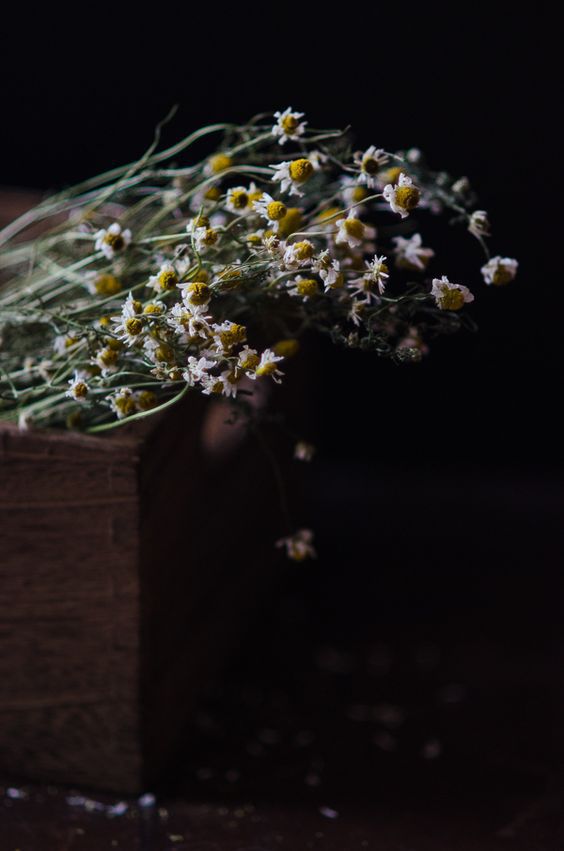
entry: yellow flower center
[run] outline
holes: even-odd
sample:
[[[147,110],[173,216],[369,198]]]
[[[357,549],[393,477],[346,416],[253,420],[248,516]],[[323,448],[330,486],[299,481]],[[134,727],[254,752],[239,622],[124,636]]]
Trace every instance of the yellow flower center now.
[[[135,313],[138,314],[142,313],[143,308],[142,303],[138,300],[132,300],[131,305],[132,308]]]
[[[360,202],[366,198],[369,194],[365,187],[359,185],[353,188],[351,195],[352,195],[352,200],[356,203]]]
[[[251,233],[246,236],[246,240],[249,245],[254,246],[258,246],[262,244],[262,236],[257,233]]]
[[[124,345],[122,341],[112,337],[109,337],[105,340],[107,348],[112,349],[116,351],[121,351]]]
[[[378,161],[374,158],[369,156],[370,157],[365,157],[362,161],[362,165],[361,167],[363,171],[370,175],[373,175],[377,173],[379,169]]]
[[[398,166],[390,168],[383,173],[382,178],[386,183],[394,184],[398,182],[399,178],[402,173],[406,173],[404,168]]]
[[[291,135],[297,128],[299,124],[299,120],[295,117],[290,114],[283,117],[280,123],[283,130],[286,134]]]
[[[99,326],[103,328],[108,328],[111,323],[110,317],[108,316],[102,316],[98,321]]]
[[[195,229],[203,227],[208,228],[210,224],[209,217],[202,214],[197,216],[192,219],[192,225],[193,229]]]
[[[246,337],[246,329],[244,325],[233,324],[229,330],[224,330],[219,333],[219,337],[222,345],[225,350],[231,349],[235,345],[243,343]]]
[[[65,339],[64,344],[65,348],[70,348],[78,342],[78,338],[73,336],[67,336]]]
[[[314,247],[312,243],[306,240],[300,241],[294,244],[294,256],[300,261],[308,259],[312,257],[314,252]]]
[[[85,398],[88,393],[88,387],[85,382],[79,381],[72,388],[74,396],[77,398]]]
[[[492,277],[492,284],[497,286],[501,286],[506,285],[513,280],[513,274],[511,270],[507,267],[502,264],[500,264],[497,268]]]
[[[290,163],[289,168],[289,173],[292,180],[297,183],[304,183],[310,178],[314,170],[311,162],[305,158],[300,158]]]
[[[258,190],[255,191],[249,194],[249,202],[251,205],[256,201],[262,200],[261,199],[263,195],[262,191]]]
[[[344,275],[342,272],[338,272],[336,277],[333,283],[332,282],[329,286],[330,289],[341,289],[344,285]]]
[[[303,213],[301,209],[296,207],[287,209],[287,212],[283,219],[278,223],[278,234],[281,238],[285,238],[289,236],[294,232],[299,230],[303,223]]]
[[[233,162],[231,157],[225,154],[220,153],[211,157],[209,160],[209,164],[210,170],[214,173],[219,173],[227,169],[231,166]]]
[[[157,397],[155,393],[149,390],[144,390],[138,393],[137,400],[137,404],[140,409],[144,411],[152,408],[156,406],[157,402]]]
[[[463,292],[457,289],[446,289],[441,294],[439,298],[439,305],[441,309],[455,311],[461,309],[465,303]]]
[[[105,366],[112,366],[117,362],[118,358],[118,350],[109,347],[104,349],[99,353],[98,359]]]
[[[405,210],[410,211],[416,208],[420,199],[420,192],[418,188],[413,186],[400,186],[396,188],[395,195],[395,201],[398,206]]]
[[[319,290],[318,282],[314,279],[304,279],[296,282],[296,289],[299,295],[306,297],[311,297],[317,294]]]
[[[155,350],[155,356],[158,361],[162,361],[168,363],[174,361],[174,352],[173,348],[169,344],[165,342],[161,342],[159,346]]]
[[[358,218],[351,217],[344,220],[344,226],[346,233],[356,239],[363,239],[365,226]]]
[[[171,269],[167,269],[162,271],[158,276],[157,281],[159,288],[164,291],[169,291],[175,288],[178,282],[178,277],[175,271]]]
[[[122,287],[120,282],[115,276],[108,274],[101,274],[96,277],[94,284],[95,290],[97,294],[106,296],[113,295],[121,291]]]
[[[114,401],[116,407],[122,414],[126,416],[135,412],[136,407],[135,402],[133,398],[129,396],[116,397]]]
[[[213,385],[211,389],[212,394],[218,394],[216,395],[222,394],[223,390],[223,383],[220,381],[216,381]]]
[[[221,192],[219,187],[213,185],[208,188],[204,194],[205,200],[216,201],[221,197]]]
[[[249,196],[247,192],[243,190],[237,190],[230,193],[230,202],[233,207],[238,210],[244,209],[248,206],[249,202]]]
[[[318,221],[322,222],[332,218],[337,215],[341,212],[340,208],[336,207],[331,207],[319,213],[317,217]]]
[[[143,314],[151,316],[161,315],[163,312],[163,305],[156,303],[149,303],[144,307]]]
[[[136,317],[131,317],[125,320],[124,326],[127,333],[132,336],[136,336],[140,334],[142,330],[143,325],[142,320]]]
[[[188,297],[190,302],[195,305],[205,305],[210,299],[211,294],[210,289],[207,284],[200,282],[193,282],[187,287]]]
[[[110,246],[115,252],[119,251],[123,249],[125,245],[124,239],[121,233],[116,233],[106,232],[103,241],[106,245]]]
[[[259,355],[252,353],[247,353],[244,358],[240,363],[242,369],[253,369],[257,366],[260,361]]]
[[[298,339],[283,339],[274,344],[272,348],[276,355],[286,358],[290,358],[298,353],[300,346]]]
[[[207,228],[202,240],[203,243],[208,246],[214,245],[217,242],[219,234],[212,228]]]
[[[287,207],[280,201],[271,201],[267,206],[266,210],[268,217],[271,221],[279,221],[285,217],[287,213]]]
[[[270,375],[274,373],[277,369],[277,362],[267,362],[260,367],[256,369],[256,375],[260,377]]]

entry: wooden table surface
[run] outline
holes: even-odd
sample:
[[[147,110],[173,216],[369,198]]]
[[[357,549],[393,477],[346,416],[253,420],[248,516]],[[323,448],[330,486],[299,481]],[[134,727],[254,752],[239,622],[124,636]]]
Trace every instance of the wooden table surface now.
[[[33,786],[17,777],[0,778],[0,851],[99,851],[116,848],[131,851],[300,851],[307,849],[338,851],[556,851],[564,848],[563,709],[562,667],[561,586],[553,577],[562,561],[560,482],[523,478],[518,484],[491,482],[457,487],[461,495],[476,487],[474,538],[465,535],[468,506],[451,505],[447,489],[427,478],[412,478],[406,493],[424,493],[419,524],[407,539],[397,519],[401,506],[389,507],[385,485],[380,496],[349,469],[344,476],[329,466],[326,481],[314,476],[311,499],[320,501],[317,520],[326,549],[317,565],[292,568],[262,622],[253,624],[232,662],[205,699],[186,733],[193,745],[179,748],[178,769],[165,789],[146,791],[156,794],[156,802],[111,798],[83,789]],[[359,503],[373,501],[380,522],[379,549],[372,565],[358,542],[370,534],[369,523],[350,501],[354,492]],[[427,531],[438,504],[456,552],[455,578],[451,551]],[[406,588],[400,564],[420,558],[422,578]],[[488,524],[478,512],[484,494],[496,494],[495,524]],[[357,536],[338,533],[344,516],[361,518]],[[22,195],[0,205],[0,212],[26,206]],[[495,550],[498,567],[489,574],[480,564]],[[458,516],[465,516],[464,531],[457,530]]]

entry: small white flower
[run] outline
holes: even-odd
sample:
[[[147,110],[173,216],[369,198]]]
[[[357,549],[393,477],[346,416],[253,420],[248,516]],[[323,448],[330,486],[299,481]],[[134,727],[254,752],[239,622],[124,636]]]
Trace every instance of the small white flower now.
[[[199,383],[208,378],[208,371],[216,365],[216,362],[203,356],[199,358],[192,356],[188,358],[187,368],[182,373],[184,379],[190,386],[194,386],[194,384]]]
[[[375,188],[378,184],[378,171],[388,162],[389,158],[384,149],[378,149],[374,146],[371,146],[363,152],[356,152],[354,159],[355,163],[360,169],[360,173],[358,177],[358,183],[366,185],[370,189]]]
[[[482,210],[476,210],[471,214],[468,229],[474,236],[479,237],[490,236],[490,225],[487,212]]]
[[[238,367],[246,372],[250,377],[254,377],[254,371],[259,364],[260,360],[257,350],[251,348],[246,344],[240,351],[238,357]]]
[[[294,459],[306,462],[310,462],[313,458],[315,454],[316,449],[314,445],[305,441],[298,441],[294,448]]]
[[[276,121],[272,128],[272,135],[278,138],[279,145],[283,145],[288,140],[294,141],[304,134],[307,122],[299,122],[305,113],[296,112],[292,111],[291,107],[288,108],[282,112],[278,111],[274,114]]]
[[[135,395],[131,389],[127,387],[122,387],[115,393],[105,398],[109,401],[111,410],[115,413],[118,419],[122,419],[134,413],[136,409]]]
[[[308,558],[316,558],[317,554],[313,545],[314,535],[313,531],[309,529],[300,529],[292,535],[282,538],[276,542],[276,547],[285,549],[287,557],[295,561],[302,561]]]
[[[88,385],[86,380],[87,376],[84,372],[75,371],[73,379],[68,381],[69,389],[66,393],[66,396],[81,402],[85,401],[89,390]]]
[[[287,215],[287,206],[282,202],[275,199],[267,193],[263,193],[260,199],[254,202],[253,206],[255,211],[268,221],[271,226],[277,228],[279,223]]]
[[[419,163],[421,160],[423,155],[421,150],[416,147],[412,147],[407,150],[405,155],[407,162],[415,164]]]
[[[304,193],[300,191],[299,187],[305,183],[310,178],[314,171],[312,163],[307,158],[299,158],[299,159],[270,165],[275,170],[271,181],[280,183],[280,189],[282,193],[289,192],[290,195],[295,195],[303,197]]]
[[[212,334],[212,329],[209,323],[211,316],[206,315],[197,308],[191,306],[189,310],[184,304],[175,303],[169,312],[167,319],[167,324],[173,328],[178,335],[186,334],[191,338],[199,337],[206,339],[210,338]]]
[[[109,228],[99,230],[95,235],[95,250],[101,250],[106,258],[110,260],[117,254],[124,250],[130,244],[132,236],[130,229],[122,230],[121,225],[115,221]]]
[[[499,255],[490,259],[481,269],[482,274],[485,281],[488,285],[492,284],[496,286],[504,285],[510,283],[516,276],[519,264],[517,260],[509,257],[501,257]]]
[[[161,265],[157,274],[149,277],[148,286],[160,293],[163,292],[168,292],[174,289],[178,283],[178,275],[173,264],[169,262],[166,262]]]
[[[248,188],[241,186],[230,188],[227,193],[225,203],[225,208],[235,215],[244,215],[252,212],[253,206],[252,199],[252,195],[258,192],[256,185],[254,183]]]
[[[353,295],[363,292],[365,295],[365,300],[368,304],[372,298],[377,298],[374,290],[376,289],[381,296],[384,293],[387,280],[389,276],[388,266],[385,262],[387,258],[383,255],[379,258],[376,254],[372,261],[365,261],[366,272],[361,278],[351,282],[350,286],[353,290]]]
[[[277,368],[276,364],[284,358],[277,355],[270,349],[265,349],[261,355],[259,363],[252,374],[252,372],[248,373],[249,377],[254,378],[258,377],[271,376],[276,383],[281,383],[281,377],[285,374]]]
[[[301,298],[303,301],[307,301],[311,298],[319,294],[319,284],[317,280],[313,278],[305,278],[298,274],[294,279],[287,282],[288,291],[290,295]]]
[[[114,324],[113,330],[120,340],[124,341],[130,346],[143,341],[146,332],[145,325],[142,315],[142,304],[138,300],[134,299],[131,291],[122,306],[121,317],[111,317]]]
[[[366,226],[360,221],[355,214],[355,210],[351,209],[346,218],[337,219],[336,223],[338,230],[335,240],[335,244],[346,244],[351,248],[356,248],[362,245],[363,241],[368,234]]]
[[[439,307],[444,310],[450,310],[454,311],[459,310],[463,307],[465,303],[470,303],[474,301],[474,296],[466,286],[451,283],[445,275],[441,279],[433,278],[431,293]]]
[[[410,238],[406,238],[399,236],[393,238],[394,246],[394,253],[397,265],[401,267],[414,268],[424,270],[430,260],[434,255],[434,251],[430,248],[426,248],[422,246],[422,238],[419,233],[415,233]]]
[[[341,268],[340,262],[336,259],[332,259],[329,266],[320,267],[318,272],[324,284],[325,291],[342,288],[344,283],[344,277]]]
[[[64,354],[67,352],[74,351],[76,347],[81,340],[70,335],[57,335],[53,342],[53,348],[56,354]]]
[[[309,264],[312,260],[315,251],[313,243],[305,239],[286,246],[283,257],[283,264],[289,269],[297,268]]]
[[[387,184],[383,190],[383,195],[394,213],[398,213],[403,218],[407,217],[418,205],[420,198],[420,191],[413,183],[412,179],[402,172],[399,176],[397,185]]]

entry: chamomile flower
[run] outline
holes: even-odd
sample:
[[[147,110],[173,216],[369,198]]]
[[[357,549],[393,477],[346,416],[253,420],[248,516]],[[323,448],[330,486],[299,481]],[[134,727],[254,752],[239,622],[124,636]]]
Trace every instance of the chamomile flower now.
[[[233,160],[230,155],[223,153],[218,153],[209,158],[204,169],[204,173],[208,176],[214,176],[220,174],[230,168],[233,164]]]
[[[393,238],[394,248],[394,253],[396,265],[400,268],[416,270],[424,270],[434,255],[434,251],[430,248],[423,247],[421,234],[415,233],[411,237],[407,238],[399,236]]]
[[[156,292],[161,293],[169,292],[175,289],[178,283],[178,275],[172,263],[168,262],[162,264],[157,274],[149,277],[148,286],[155,290]]]
[[[217,351],[222,354],[230,354],[234,346],[244,343],[246,339],[246,329],[244,326],[227,320],[222,323],[213,325],[213,338]]]
[[[132,235],[129,229],[122,230],[121,224],[115,222],[106,229],[100,229],[95,235],[95,250],[101,250],[105,257],[110,260],[120,253],[131,243]]]
[[[490,236],[490,224],[487,212],[482,210],[476,210],[471,214],[468,226],[468,231],[477,237],[486,237]]]
[[[142,304],[138,300],[134,299],[131,291],[122,306],[122,312],[120,317],[111,317],[114,324],[113,330],[119,339],[127,343],[128,346],[136,344],[143,340],[145,329],[145,324],[142,316],[143,308]]]
[[[257,350],[253,349],[246,345],[240,350],[238,357],[238,367],[248,373],[249,370],[253,374],[253,372],[260,363],[260,357],[258,354]]]
[[[172,327],[179,337],[186,336],[193,339],[199,338],[205,340],[210,339],[214,333],[209,321],[211,317],[206,315],[193,306],[187,308],[185,304],[177,303],[170,309],[167,319],[167,324]]]
[[[267,193],[262,193],[261,197],[253,205],[256,212],[266,219],[271,227],[277,228],[278,224],[287,214],[287,208],[285,204],[279,200],[277,200]]]
[[[280,189],[282,193],[289,192],[290,195],[295,195],[303,197],[304,193],[300,191],[299,187],[306,183],[313,173],[314,169],[312,163],[306,158],[300,158],[293,161],[285,161],[281,163],[270,165],[275,170],[271,181],[280,183]]]
[[[300,529],[292,535],[282,538],[276,542],[276,547],[285,549],[287,557],[294,561],[300,562],[310,558],[314,559],[318,556],[313,545],[314,533],[309,529]]]
[[[353,295],[364,293],[365,297],[364,302],[369,304],[372,299],[376,299],[384,293],[387,279],[389,276],[388,267],[385,262],[387,258],[384,256],[379,257],[375,255],[372,261],[365,261],[366,271],[362,277],[352,281],[349,285]]]
[[[251,211],[252,210],[251,193],[245,186],[238,186],[229,189],[226,196],[225,207],[230,212],[238,215],[242,215]]]
[[[191,355],[188,359],[186,368],[181,375],[190,387],[207,379],[209,370],[216,366],[216,362],[204,356],[197,358]]]
[[[375,188],[379,182],[377,176],[380,169],[388,162],[389,158],[385,151],[374,146],[371,146],[363,152],[356,152],[354,159],[355,164],[359,167],[360,171],[358,178],[358,183],[366,185],[370,189]]]
[[[353,249],[361,246],[367,234],[366,226],[361,221],[355,214],[355,210],[351,209],[346,218],[337,219],[336,223],[338,230],[335,240],[336,245],[345,244]]]
[[[284,359],[283,357],[275,354],[271,349],[267,349],[262,352],[259,363],[255,369],[253,374],[251,371],[247,374],[252,378],[270,376],[277,383],[281,383],[281,377],[285,374],[277,368],[277,363]]]
[[[383,195],[385,199],[389,204],[393,212],[398,214],[403,218],[407,217],[418,205],[421,195],[420,190],[413,184],[413,180],[403,172],[400,172],[397,184],[387,183],[383,190]]]
[[[433,278],[431,293],[440,309],[445,310],[456,311],[461,309],[465,303],[470,303],[474,301],[474,296],[466,286],[451,283],[445,275],[441,279]]]
[[[295,297],[299,297],[305,302],[319,294],[319,282],[313,278],[305,278],[300,275],[287,283],[289,294]]]
[[[306,265],[312,260],[315,250],[313,243],[306,239],[304,239],[286,246],[283,257],[283,264],[289,269],[297,268],[301,266]]]
[[[272,128],[272,135],[278,139],[278,143],[282,145],[289,141],[297,141],[305,132],[307,122],[301,122],[300,119],[304,117],[304,113],[296,112],[292,111],[291,106],[282,112],[278,111],[273,114],[276,121]]]
[[[84,402],[88,396],[89,388],[86,380],[87,376],[84,372],[76,371],[75,370],[74,377],[68,381],[69,388],[65,395],[79,402]]]
[[[178,287],[181,290],[184,303],[195,313],[203,312],[207,307],[211,298],[212,292],[208,284],[200,281],[191,281],[191,282],[179,284]]]
[[[135,400],[135,395],[131,389],[127,387],[122,387],[115,393],[110,395],[106,398],[110,405],[111,410],[115,413],[118,419],[122,419],[134,413],[137,408]]]
[[[325,265],[318,269],[318,273],[323,281],[324,287],[326,292],[333,289],[341,289],[344,285],[344,275],[341,269],[340,261],[330,258],[329,265]],[[316,268],[314,264],[314,269]]]
[[[512,258],[506,257],[501,257],[499,255],[490,259],[481,269],[482,275],[487,285],[502,286],[511,282],[516,276],[518,268],[518,261]]]
[[[67,334],[65,335],[57,335],[53,342],[53,348],[56,354],[62,355],[68,352],[74,351],[77,346],[81,341],[78,337],[76,337],[71,334]]]
[[[100,369],[102,376],[106,377],[118,371],[118,364],[120,355],[119,351],[116,347],[108,345],[99,350],[91,362]]]
[[[120,281],[115,275],[102,273],[90,273],[86,278],[86,285],[89,292],[93,295],[105,297],[118,294],[122,289],[122,285]]]

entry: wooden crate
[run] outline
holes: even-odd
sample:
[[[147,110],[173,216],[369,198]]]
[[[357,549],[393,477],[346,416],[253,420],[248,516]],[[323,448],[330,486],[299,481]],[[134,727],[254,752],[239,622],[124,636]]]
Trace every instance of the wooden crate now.
[[[255,448],[226,426],[220,409],[212,407],[205,420],[200,399],[196,397],[149,427],[119,429],[103,439],[64,432],[21,432],[11,425],[0,425],[0,768],[17,776],[91,786],[133,793],[158,782],[173,760],[189,712],[203,684],[232,647],[250,609],[273,570],[273,540],[278,519],[269,468]]]

